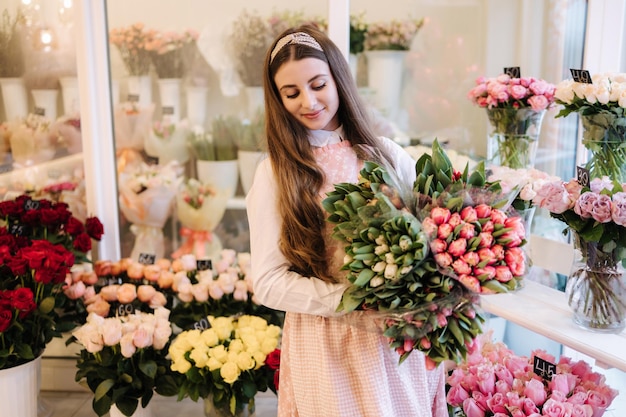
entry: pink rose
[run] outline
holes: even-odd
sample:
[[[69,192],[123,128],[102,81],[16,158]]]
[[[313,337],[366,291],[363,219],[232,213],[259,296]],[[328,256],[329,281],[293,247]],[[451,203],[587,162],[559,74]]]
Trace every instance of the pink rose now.
[[[133,342],[133,333],[125,333],[120,340],[121,355],[127,358],[132,357],[136,351],[136,347]]]
[[[612,191],[613,187],[613,183],[611,179],[607,176],[603,176],[602,178],[593,178],[590,182],[589,187],[592,192],[596,193],[600,193],[604,190]]]
[[[606,223],[611,222],[612,218],[612,206],[611,197],[604,194],[600,194],[593,204],[592,211],[592,217],[597,221],[601,223]]]
[[[167,300],[165,296],[162,292],[157,291],[149,301],[148,303],[150,308],[154,309],[159,307],[163,307],[167,304]]]
[[[64,289],[64,293],[69,299],[76,300],[80,298],[85,294],[86,288],[85,284],[81,281],[78,282]]]
[[[533,378],[527,382],[523,392],[524,396],[525,396],[533,401],[533,403],[539,406],[543,405],[547,398],[547,395],[544,387],[543,382],[537,379]]]
[[[447,402],[453,406],[457,407],[461,405],[465,400],[469,398],[468,392],[460,385],[456,385],[451,387],[448,392],[446,396]]]
[[[145,348],[151,346],[153,341],[153,335],[154,327],[149,325],[143,322],[133,333],[133,344],[138,348]]]
[[[105,300],[100,297],[96,297],[95,301],[91,302],[86,308],[88,313],[94,313],[99,316],[104,317],[108,316],[110,309],[110,304]]]
[[[592,213],[595,202],[599,195],[591,192],[584,192],[576,201],[574,207],[574,212],[580,216],[584,219],[588,219],[592,217]]]
[[[613,221],[617,224],[622,226],[626,226],[626,192],[616,192],[612,197],[613,203],[611,212]]]
[[[539,111],[546,109],[548,107],[550,103],[548,99],[545,96],[541,95],[536,95],[534,96],[533,96],[528,99],[528,103],[530,106],[532,110]]]
[[[551,398],[547,400],[544,404],[543,410],[543,415],[547,417],[563,417],[568,415],[568,409],[565,403],[556,401]]]
[[[513,85],[509,88],[509,92],[512,97],[517,100],[520,100],[526,97],[527,93],[527,89],[524,86],[520,85]]]
[[[466,416],[467,417],[485,417],[486,415],[485,409],[480,406],[477,401],[473,398],[469,398],[463,401],[463,410]]]
[[[506,416],[507,414],[507,402],[505,396],[501,393],[494,393],[491,397],[487,399],[488,408],[495,414],[500,413]]]
[[[539,410],[537,406],[532,400],[528,398],[524,398],[522,404],[522,409],[528,417],[529,416],[536,414],[539,416]]]
[[[555,181],[553,182],[547,183],[537,190],[537,194],[533,200],[533,203],[538,206],[545,208],[551,212],[556,214],[560,214],[573,207],[570,199],[569,194],[564,185],[561,181]]]
[[[510,370],[505,367],[502,363],[496,363],[494,367],[494,371],[498,379],[506,383],[510,386],[512,385],[514,377]]]
[[[109,318],[104,321],[102,328],[102,333],[103,341],[106,346],[114,346],[118,344],[121,339],[122,335],[122,325],[120,321],[116,318]]]

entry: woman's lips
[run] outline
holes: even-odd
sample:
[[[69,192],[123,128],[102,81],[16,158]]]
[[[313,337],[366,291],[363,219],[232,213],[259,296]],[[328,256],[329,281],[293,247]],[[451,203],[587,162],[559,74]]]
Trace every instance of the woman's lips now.
[[[310,119],[314,119],[318,117],[322,112],[322,110],[318,110],[318,111],[308,113],[301,115],[305,118]]]

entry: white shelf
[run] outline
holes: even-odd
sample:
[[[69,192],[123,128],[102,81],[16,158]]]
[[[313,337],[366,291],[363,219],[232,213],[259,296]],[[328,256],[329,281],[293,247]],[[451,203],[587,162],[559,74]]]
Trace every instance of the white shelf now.
[[[481,296],[481,306],[486,311],[510,321],[596,359],[596,365],[605,368],[613,367],[626,372],[626,331],[616,334],[609,334],[589,331],[581,328],[573,322],[572,313],[567,304],[566,297],[564,293],[532,281],[526,281],[522,289],[512,293],[489,295]]]

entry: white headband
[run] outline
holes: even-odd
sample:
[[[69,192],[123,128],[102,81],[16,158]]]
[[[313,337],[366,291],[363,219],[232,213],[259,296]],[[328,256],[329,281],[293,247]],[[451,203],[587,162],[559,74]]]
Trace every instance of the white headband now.
[[[285,36],[278,41],[272,51],[270,58],[270,63],[273,61],[277,53],[285,46],[289,44],[296,44],[305,45],[313,48],[323,52],[323,50],[319,43],[310,35],[306,33],[302,32],[295,32],[297,33],[292,33]]]

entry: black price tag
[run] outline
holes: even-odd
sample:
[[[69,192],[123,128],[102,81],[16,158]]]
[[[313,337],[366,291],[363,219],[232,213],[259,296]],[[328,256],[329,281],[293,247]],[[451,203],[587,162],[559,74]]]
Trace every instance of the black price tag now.
[[[590,73],[586,70],[576,69],[570,69],[570,71],[572,75],[572,77],[575,82],[591,84],[593,83],[592,80]]]
[[[196,269],[199,271],[207,270],[212,269],[212,261],[209,259],[202,259],[196,261]]]
[[[8,230],[11,235],[18,236],[22,236],[29,235],[29,229],[27,225],[19,224],[12,224],[9,226],[9,230]]]
[[[504,74],[508,75],[512,78],[521,78],[521,71],[519,66],[515,67],[505,67],[504,70]]]
[[[25,200],[23,206],[26,211],[33,210],[38,210],[40,207],[40,201],[36,200],[28,199],[30,200]]]
[[[35,107],[33,111],[34,114],[40,116],[45,116],[45,108],[37,107]]]
[[[137,94],[128,94],[127,97],[127,101],[134,103],[139,102],[140,96]]]
[[[121,304],[116,308],[116,312],[117,316],[125,316],[129,315],[134,314],[135,310],[135,307],[131,304]]]
[[[556,364],[551,363],[537,356],[534,356],[533,361],[533,372],[537,375],[548,381],[552,379],[552,377],[556,372]]]
[[[590,182],[590,175],[589,170],[583,167],[578,166],[576,167],[577,173],[577,179],[579,184],[584,187],[588,187]]]
[[[156,259],[156,255],[155,254],[141,253],[139,255],[138,262],[145,265],[150,265],[154,264]]]
[[[148,165],[158,165],[159,163],[159,158],[157,157],[153,157],[148,155],[148,156],[145,157],[145,160]]]
[[[211,326],[207,318],[204,318],[198,321],[193,324],[193,329],[203,331],[208,329],[212,327]]]
[[[162,108],[162,114],[165,115],[173,115],[174,113],[174,107],[170,106],[167,106]]]

